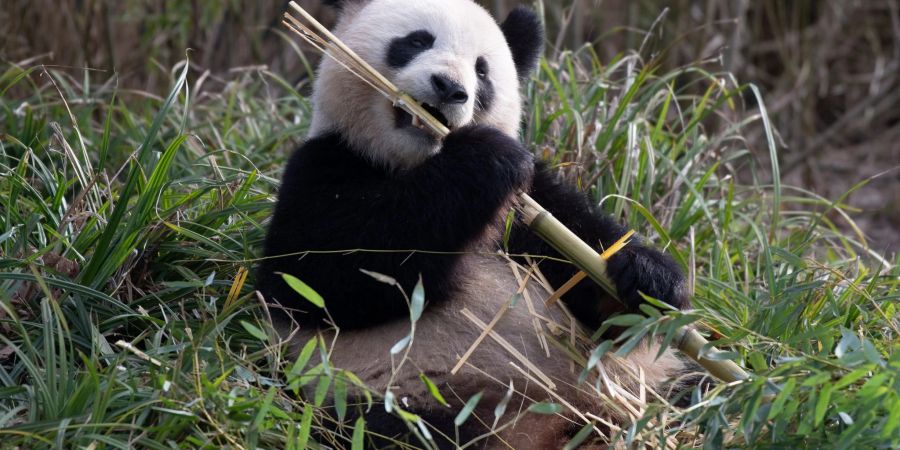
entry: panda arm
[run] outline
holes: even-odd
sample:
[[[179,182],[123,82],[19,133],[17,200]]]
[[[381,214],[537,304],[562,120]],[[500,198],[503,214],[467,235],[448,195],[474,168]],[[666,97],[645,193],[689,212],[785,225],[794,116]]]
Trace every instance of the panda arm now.
[[[621,250],[608,261],[607,273],[614,282],[619,296],[624,304],[605,298],[601,287],[587,280],[580,283],[562,298],[576,317],[589,327],[596,328],[607,318],[614,313],[636,309],[642,300],[638,291],[659,299],[679,308],[688,307],[684,286],[684,278],[680,269],[671,257],[654,249],[645,246],[636,239]],[[542,163],[537,163],[531,191],[531,196],[583,240],[599,249],[609,247],[628,231],[611,217],[597,210],[591,203],[586,195],[567,183],[563,182]],[[510,253],[561,258],[558,252],[538,237],[523,224],[517,223],[510,237],[509,247]],[[554,287],[558,288],[579,271],[574,265],[546,259],[539,267]]]

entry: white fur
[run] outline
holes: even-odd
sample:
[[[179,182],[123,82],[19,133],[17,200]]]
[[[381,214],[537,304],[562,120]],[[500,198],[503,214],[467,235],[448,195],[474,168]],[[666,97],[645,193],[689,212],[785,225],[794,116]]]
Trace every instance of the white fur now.
[[[440,103],[432,99],[431,75],[444,74],[464,86],[469,94],[469,101],[462,105],[445,105],[441,109],[453,128],[475,123],[493,126],[515,137],[520,124],[521,106],[518,77],[510,49],[496,21],[487,11],[470,0],[372,0],[363,4],[348,6],[335,30],[335,34],[365,60],[394,83],[398,88],[420,101],[435,105]],[[438,152],[441,144],[423,136],[416,130],[396,128],[393,107],[387,99],[330,58],[325,58],[320,66],[314,87],[313,100],[314,110],[310,136],[314,137],[336,130],[341,131],[353,147],[362,151],[375,162],[393,169],[408,169],[421,163]],[[421,54],[412,62],[399,70],[391,68],[386,62],[390,40],[424,29],[437,37],[433,48]],[[475,114],[477,80],[475,64],[478,57],[485,57],[490,68],[489,77],[494,87],[495,98],[491,110]]]

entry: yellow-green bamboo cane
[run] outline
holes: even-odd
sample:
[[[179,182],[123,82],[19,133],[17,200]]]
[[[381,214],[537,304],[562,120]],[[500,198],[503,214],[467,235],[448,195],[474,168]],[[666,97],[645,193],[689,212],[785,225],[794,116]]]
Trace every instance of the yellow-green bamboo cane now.
[[[593,249],[529,196],[520,193],[518,210],[524,223],[534,232],[587,274],[590,278],[611,293],[615,292],[613,285],[606,275],[606,261]],[[741,367],[732,361],[701,357],[701,349],[709,343],[693,328],[683,327],[676,332],[675,347],[702,366],[719,379],[728,382],[746,379],[748,375]],[[712,347],[705,354],[712,355],[719,351]]]

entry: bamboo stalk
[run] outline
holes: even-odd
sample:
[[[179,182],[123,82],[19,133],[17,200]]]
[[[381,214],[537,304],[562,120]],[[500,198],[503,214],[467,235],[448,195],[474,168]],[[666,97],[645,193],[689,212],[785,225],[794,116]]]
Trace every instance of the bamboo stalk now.
[[[449,130],[416,102],[413,98],[401,91],[385,77],[379,73],[295,2],[291,1],[289,6],[304,19],[305,23],[285,12],[284,24],[316,48],[324,52],[382,94],[393,101],[395,106],[418,118],[435,135],[442,138],[449,134]],[[613,284],[606,275],[606,264],[598,253],[553,216],[526,193],[519,193],[517,208],[525,224],[611,294],[615,295]],[[699,353],[709,342],[692,328],[683,327],[675,341],[677,348],[722,381],[733,382],[748,378],[748,374],[733,361],[704,358]],[[719,351],[711,347],[705,354],[714,354]]]
[[[611,294],[615,295],[613,284],[606,275],[606,262],[588,245],[535,201],[525,194],[519,194],[520,203],[518,209],[522,215],[521,219],[533,231],[582,270],[588,276]],[[701,349],[710,343],[693,328],[683,327],[678,332],[674,341],[677,348],[722,381],[731,382],[748,378],[748,374],[738,365],[732,361],[701,357]],[[711,356],[719,351],[711,347],[706,353]]]

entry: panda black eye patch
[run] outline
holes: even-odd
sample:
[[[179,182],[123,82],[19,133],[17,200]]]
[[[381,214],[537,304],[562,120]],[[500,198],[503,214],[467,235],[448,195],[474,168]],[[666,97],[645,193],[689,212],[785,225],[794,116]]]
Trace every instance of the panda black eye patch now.
[[[403,37],[399,37],[392,40],[389,47],[387,57],[387,63],[394,68],[400,68],[405,66],[411,62],[416,56],[432,48],[436,39],[434,35],[425,30],[417,30]]]

